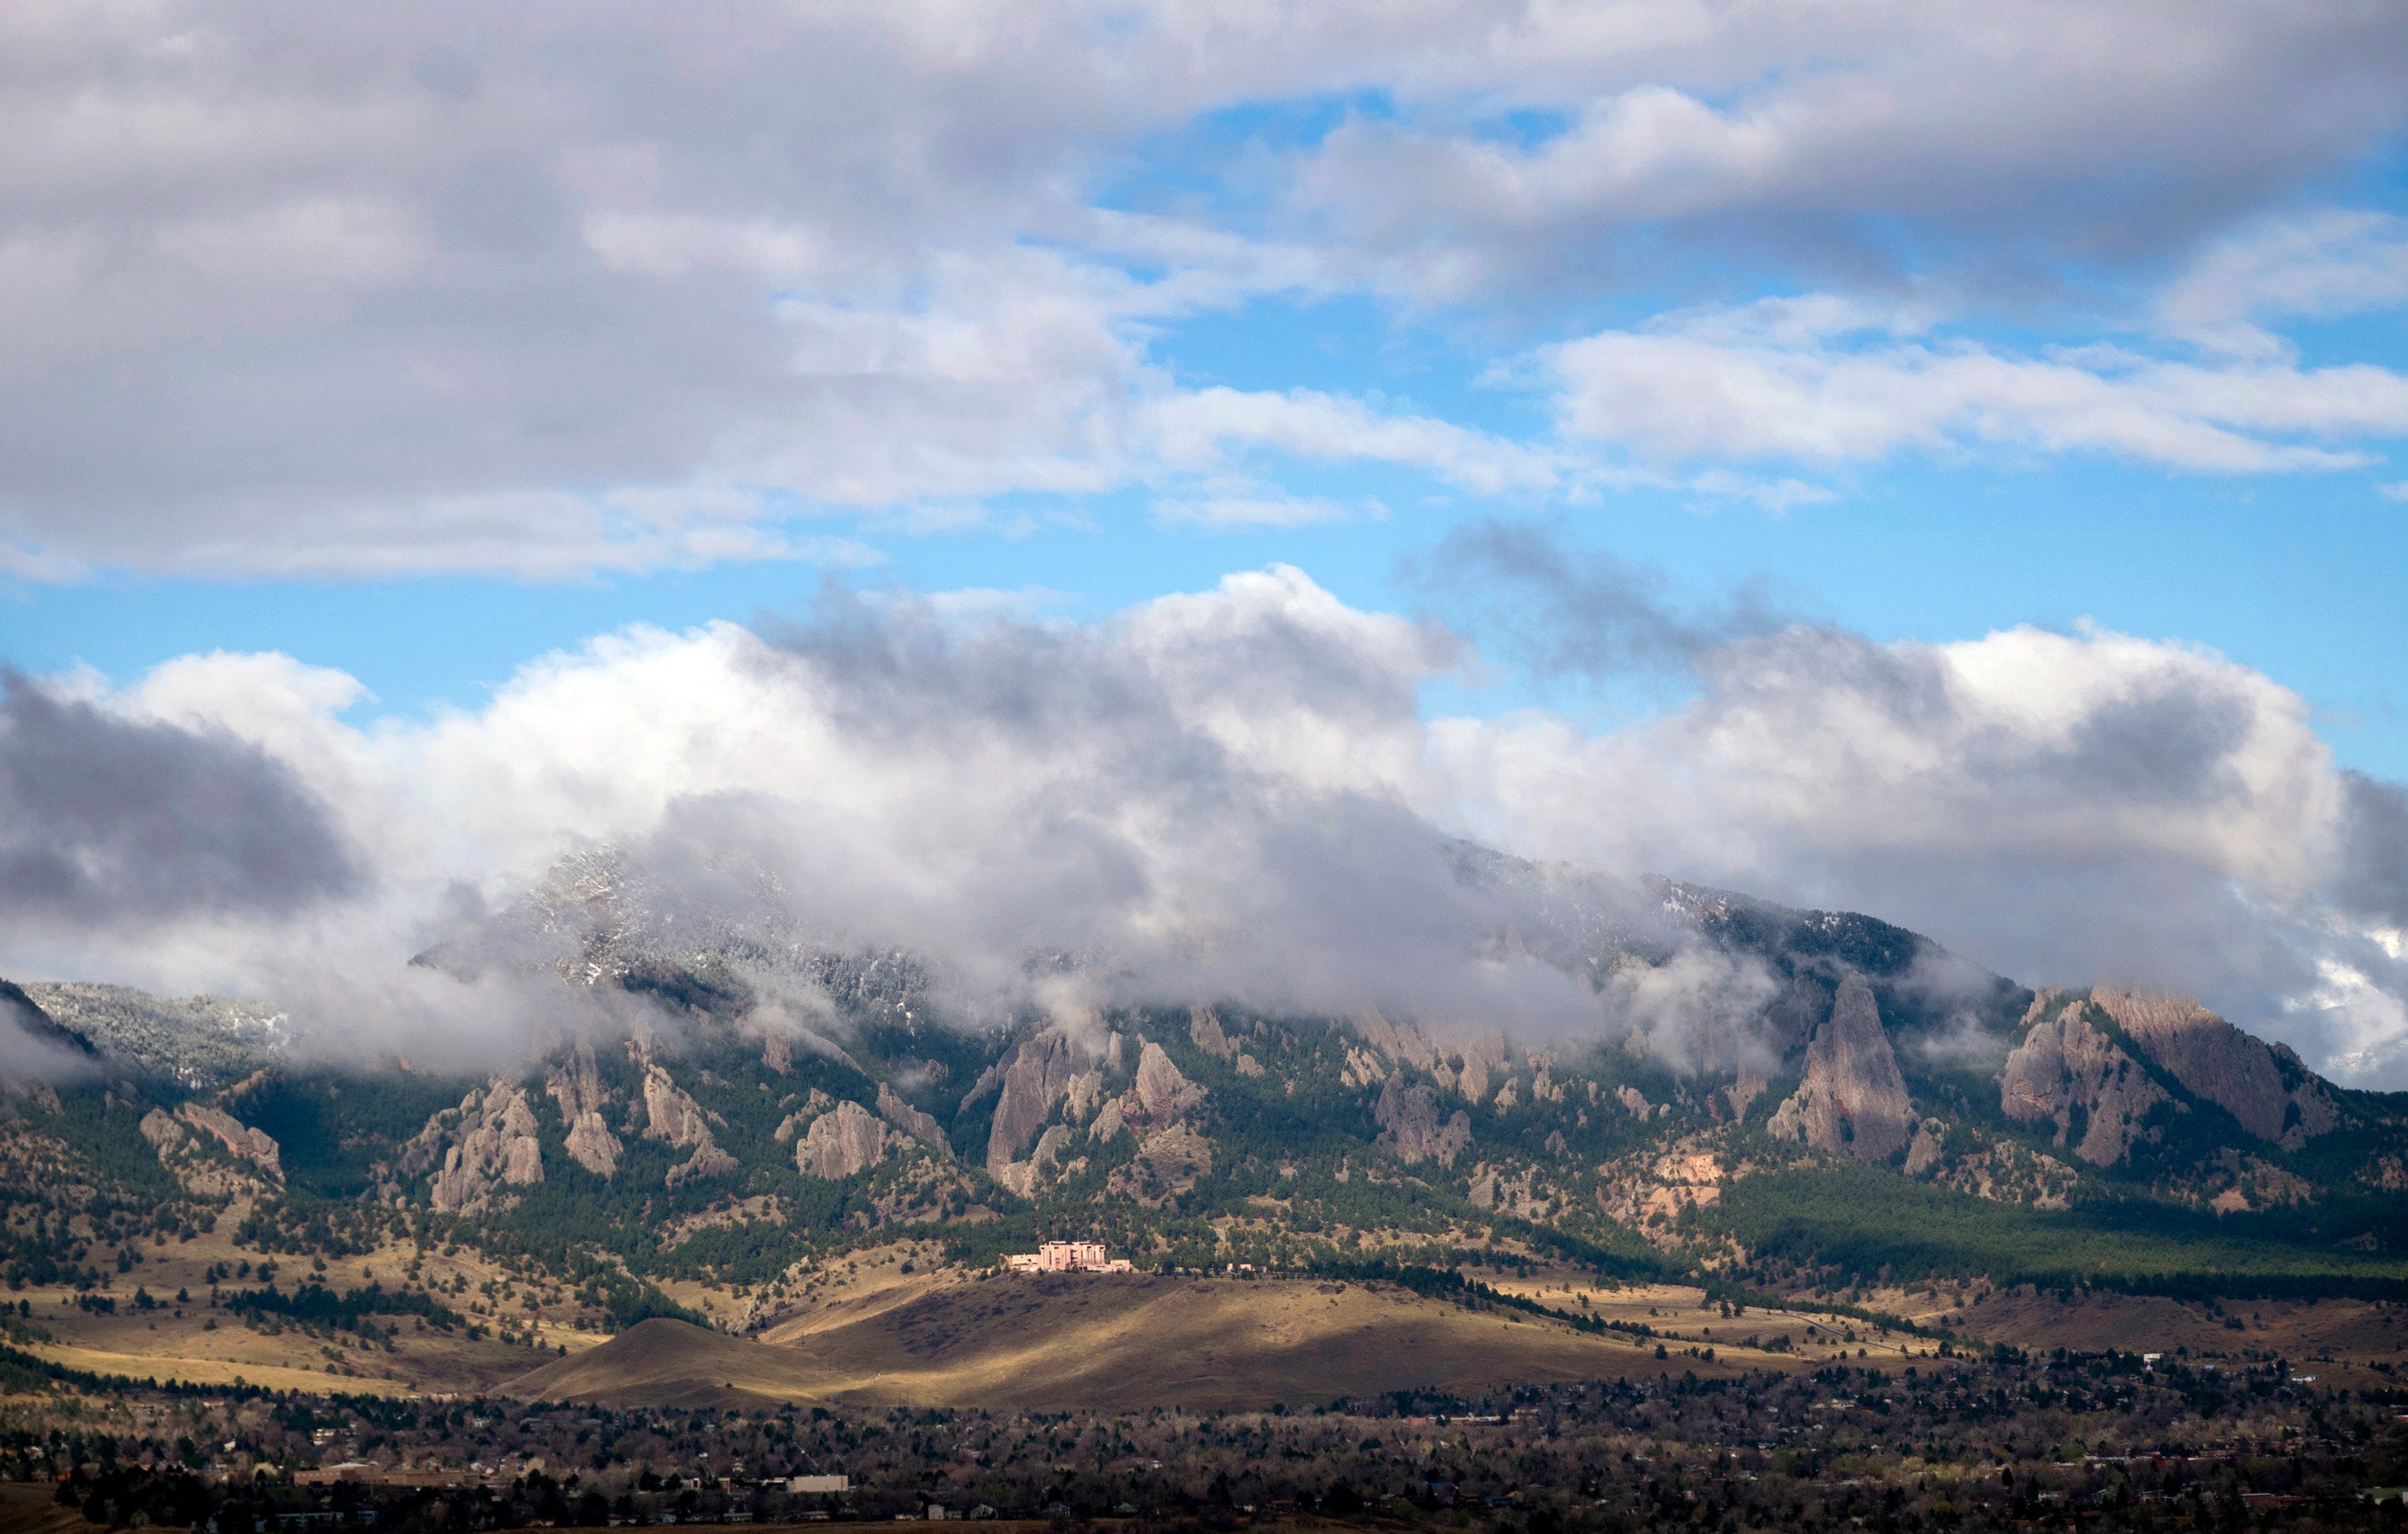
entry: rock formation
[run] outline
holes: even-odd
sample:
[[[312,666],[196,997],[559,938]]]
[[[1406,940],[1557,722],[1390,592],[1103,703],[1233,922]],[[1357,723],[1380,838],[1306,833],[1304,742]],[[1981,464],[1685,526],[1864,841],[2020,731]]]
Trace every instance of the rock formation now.
[[[707,1138],[687,1160],[670,1168],[665,1177],[666,1186],[673,1190],[688,1183],[724,1175],[738,1169],[739,1163],[737,1158]]]
[[[1207,1054],[1226,1060],[1235,1060],[1239,1046],[1225,1034],[1212,1009],[1201,1005],[1191,1008],[1191,1039],[1197,1048]]]
[[[246,1126],[222,1109],[188,1101],[179,1108],[178,1116],[182,1122],[208,1137],[237,1160],[251,1163],[274,1176],[281,1178],[280,1149],[273,1139],[254,1126]]]
[[[879,1118],[855,1101],[841,1100],[830,1111],[814,1119],[797,1143],[796,1165],[802,1174],[836,1182],[855,1175],[881,1162],[887,1151],[887,1129]]]
[[[1114,1169],[1107,1183],[1110,1194],[1153,1207],[1193,1187],[1197,1181],[1211,1172],[1213,1143],[1184,1124],[1174,1124],[1141,1141],[1135,1161]]]
[[[2135,993],[2101,986],[2090,997],[2156,1063],[2197,1097],[2225,1108],[2253,1136],[2294,1151],[2340,1125],[2339,1106],[2287,1049],[2255,1039],[2186,996]]]
[[[1923,1176],[1942,1163],[1945,1156],[1945,1125],[1939,1118],[1925,1119],[1917,1128],[1908,1151],[1904,1169],[1908,1176]]]
[[[711,1132],[710,1114],[682,1090],[658,1063],[645,1062],[644,1100],[647,1121],[645,1138],[662,1140],[673,1148],[692,1148],[693,1154],[666,1175],[666,1185],[672,1188],[735,1170],[739,1164],[734,1156],[717,1145]]]
[[[1374,1117],[1382,1131],[1375,1142],[1410,1166],[1430,1159],[1451,1168],[1456,1156],[1470,1145],[1472,1132],[1469,1113],[1459,1109],[1442,1124],[1439,1118],[1439,1095],[1426,1085],[1403,1086],[1399,1078],[1389,1077],[1374,1108]]]
[[[2071,1153],[2095,1166],[2111,1167],[2125,1159],[2134,1144],[2157,1138],[2147,1120],[2172,1098],[2102,1029],[2095,1025],[2086,1005],[2079,1000],[2066,1003],[2058,993],[2044,991],[2037,996],[2026,1017],[2029,1031],[2006,1059],[2000,1076],[2002,1112],[2018,1123],[2055,1122],[2057,1144],[2067,1145],[2079,1113],[2084,1125]]]
[[[557,1104],[566,1128],[566,1150],[570,1158],[592,1172],[608,1180],[614,1176],[624,1146],[609,1130],[601,1111],[612,1099],[599,1078],[598,1067],[590,1043],[580,1039],[565,1062],[555,1065],[547,1076],[546,1090]]]
[[[1799,1091],[1777,1110],[1767,1127],[1773,1135],[1802,1139],[1815,1147],[1869,1163],[1882,1161],[1909,1143],[1915,1120],[1895,1055],[1869,985],[1853,972],[1840,985],[1830,1017],[1818,1027],[1807,1048],[1804,1076]]]
[[[1058,1033],[1044,1033],[1022,1041],[999,1067],[1000,1096],[990,1132],[986,1168],[996,1175],[1036,1141],[1043,1124],[1078,1073],[1077,1050],[1069,1039]],[[969,1099],[974,1101],[982,1088],[974,1088]]]
[[[1135,1100],[1135,1113],[1125,1101],[1124,1115],[1132,1119],[1140,1115],[1156,1124],[1164,1124],[1201,1103],[1206,1096],[1202,1088],[1186,1079],[1161,1046],[1149,1040],[1143,1045],[1130,1095]]]
[[[399,1176],[409,1180],[435,1167],[429,1199],[438,1213],[474,1212],[488,1207],[494,1190],[502,1185],[528,1185],[545,1181],[535,1115],[523,1085],[496,1076],[486,1087],[469,1091],[457,1108],[438,1112],[404,1151],[398,1161]]]
[[[886,1122],[929,1149],[940,1157],[951,1160],[953,1154],[942,1129],[933,1116],[913,1107],[895,1093],[887,1083],[880,1082],[877,1099],[878,1112]]]

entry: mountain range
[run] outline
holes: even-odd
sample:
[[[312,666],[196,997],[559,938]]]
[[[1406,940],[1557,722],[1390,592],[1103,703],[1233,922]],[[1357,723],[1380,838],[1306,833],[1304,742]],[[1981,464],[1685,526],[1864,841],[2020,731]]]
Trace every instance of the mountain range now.
[[[92,1197],[129,1199],[148,1182],[184,1224],[236,1207],[257,1239],[295,1251],[368,1244],[383,1228],[437,1228],[448,1240],[603,1263],[636,1288],[682,1282],[743,1291],[739,1326],[769,1326],[815,1257],[898,1232],[938,1236],[981,1260],[1047,1235],[1096,1235],[1152,1268],[1426,1259],[1469,1251],[1543,1253],[1633,1276],[1710,1275],[1776,1290],[1942,1277],[2256,1293],[2395,1292],[2407,1273],[2408,1096],[2346,1090],[2186,998],[2113,988],[2030,990],[1870,916],[1796,910],[1667,881],[1635,886],[1455,843],[1446,850],[1464,886],[1500,898],[1520,925],[1493,938],[1612,995],[1679,998],[1590,1037],[1512,1038],[1478,1019],[1288,1015],[1211,996],[968,1020],[941,968],[899,949],[813,943],[762,912],[683,909],[609,849],[566,859],[513,908],[416,961],[467,977],[497,965],[552,974],[592,1014],[512,1070],[466,1077],[399,1059],[379,1068],[313,1067],[273,1009],[216,998],[161,999],[114,986],[27,982],[0,994],[21,1027],[91,1068],[11,1092],[9,1272],[52,1270],[88,1244],[36,1218],[27,1168],[70,1165]]]

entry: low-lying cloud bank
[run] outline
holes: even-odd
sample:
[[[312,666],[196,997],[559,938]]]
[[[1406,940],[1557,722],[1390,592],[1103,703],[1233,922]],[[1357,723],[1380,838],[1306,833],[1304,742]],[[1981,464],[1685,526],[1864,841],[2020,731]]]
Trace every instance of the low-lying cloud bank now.
[[[1542,1035],[1605,1027],[1611,1004],[1676,1012],[1694,998],[1598,998],[1555,968],[1489,940],[1517,918],[1511,897],[1455,879],[1440,833],[1620,874],[1645,871],[1897,920],[2027,982],[2150,982],[2183,987],[2349,1082],[2408,1085],[2408,803],[2399,787],[2337,769],[2295,694],[2208,651],[2100,631],[2011,630],[1957,644],[1888,644],[1779,619],[1753,601],[1694,622],[1663,619],[1637,588],[1521,546],[1539,621],[1572,625],[1620,589],[1625,638],[1555,635],[1562,655],[1670,654],[1697,680],[1691,699],[1648,723],[1599,734],[1552,712],[1425,720],[1420,690],[1478,658],[1447,626],[1349,608],[1294,568],[1275,566],[1082,624],[896,597],[830,597],[795,624],[624,630],[529,664],[478,711],[347,724],[357,683],[280,655],[189,655],[113,694],[14,682],[0,734],[8,865],[82,870],[66,900],[12,888],[0,972],[268,995],[363,1046],[468,1054],[564,1022],[559,988],[489,976],[471,987],[405,961],[512,901],[565,853],[609,843],[702,902],[766,890],[801,933],[910,946],[1000,996],[1025,984],[1030,952],[1086,955],[1111,997],[1199,989],[1324,1011],[1378,1006]]]

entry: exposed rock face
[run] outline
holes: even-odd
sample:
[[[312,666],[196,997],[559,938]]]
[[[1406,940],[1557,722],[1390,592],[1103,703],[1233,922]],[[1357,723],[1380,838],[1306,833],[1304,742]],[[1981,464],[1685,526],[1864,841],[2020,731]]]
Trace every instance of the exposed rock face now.
[[[2100,986],[2091,997],[2153,1060],[2196,1096],[2223,1107],[2253,1136],[2295,1150],[2340,1125],[2338,1105],[2289,1051],[2259,1041],[2186,996],[2141,994]]]
[[[2067,1144],[2078,1111],[2086,1124],[2072,1153],[2094,1166],[2110,1167],[2125,1159],[2133,1145],[2157,1138],[2146,1120],[2172,1098],[2107,1033],[2094,1025],[2083,1002],[2061,1005],[2058,994],[2043,992],[2031,1005],[2029,1033],[2006,1059],[2000,1077],[2002,1111],[2019,1123],[2056,1122],[2056,1143]]]
[[[580,1040],[566,1061],[552,1068],[545,1082],[567,1126],[566,1149],[572,1160],[605,1180],[614,1177],[624,1146],[609,1130],[601,1111],[611,1099],[601,1081],[591,1044]]]
[[[691,1183],[720,1176],[737,1169],[739,1164],[734,1156],[706,1139],[686,1161],[671,1168],[665,1176],[665,1184],[672,1190]]]
[[[1427,1039],[1412,1025],[1392,1025],[1378,1011],[1367,1011],[1354,1015],[1353,1025],[1361,1037],[1395,1062],[1430,1071],[1438,1063],[1438,1056]]]
[[[1046,1129],[1040,1136],[1031,1154],[1031,1162],[1043,1168],[1058,1164],[1064,1153],[1073,1144],[1074,1132],[1068,1125],[1057,1124]]]
[[[1939,1119],[1926,1119],[1917,1128],[1908,1151],[1904,1168],[1907,1175],[1920,1177],[1936,1168],[1945,1159],[1945,1126]]]
[[[1212,1165],[1212,1142],[1182,1123],[1154,1133],[1140,1144],[1136,1161],[1115,1169],[1107,1183],[1111,1194],[1152,1206],[1190,1189],[1199,1178],[1210,1175]]]
[[[1158,1123],[1165,1122],[1204,1101],[1204,1090],[1186,1079],[1158,1044],[1148,1041],[1141,1051],[1132,1093],[1143,1116]]]
[[[1816,1031],[1807,1049],[1804,1077],[1799,1091],[1780,1107],[1768,1125],[1770,1133],[1803,1139],[1816,1147],[1869,1163],[1882,1161],[1908,1143],[1915,1122],[1903,1081],[1871,992],[1861,976],[1852,973],[1841,983],[1830,1016]]]
[[[1489,1095],[1489,1081],[1486,1064],[1477,1053],[1469,1053],[1463,1057],[1461,1072],[1456,1076],[1456,1084],[1467,1100],[1475,1104],[1484,1102]]]
[[[1735,1120],[1743,1121],[1750,1106],[1757,1097],[1767,1090],[1769,1083],[1763,1077],[1748,1072],[1741,1072],[1726,1092]]]
[[[1439,1118],[1439,1096],[1427,1085],[1402,1086],[1398,1078],[1391,1077],[1383,1086],[1373,1113],[1382,1130],[1375,1142],[1410,1166],[1430,1159],[1449,1167],[1471,1142],[1471,1127],[1469,1114],[1459,1109],[1442,1124]]]
[[[657,1064],[647,1064],[643,1090],[648,1122],[644,1138],[661,1140],[677,1149],[698,1145],[712,1139],[705,1111]]]
[[[835,1099],[820,1089],[812,1087],[804,1100],[802,1107],[781,1122],[773,1136],[777,1143],[783,1144],[807,1130],[810,1122],[833,1107]]]
[[[844,1099],[812,1122],[797,1145],[796,1165],[804,1175],[837,1181],[854,1176],[878,1163],[887,1153],[887,1130],[882,1123],[858,1103]]]
[[[673,1148],[692,1148],[694,1154],[666,1175],[665,1183],[672,1189],[695,1181],[725,1174],[739,1166],[736,1158],[714,1142],[709,1115],[658,1064],[647,1062],[645,1068],[644,1096],[647,1119],[646,1138],[663,1140]]]
[[[534,1184],[545,1180],[535,1116],[523,1085],[497,1077],[484,1088],[470,1091],[456,1109],[438,1112],[404,1152],[399,1164],[402,1177],[414,1177],[441,1159],[429,1191],[433,1207],[439,1212],[473,1212],[486,1207],[497,1186]]]
[[[178,1109],[179,1119],[210,1138],[238,1160],[248,1161],[280,1178],[280,1149],[273,1139],[255,1127],[246,1126],[221,1109],[188,1101]]]
[[[1209,1146],[1210,1142],[1181,1125],[1182,1116],[1206,1102],[1206,1090],[1184,1076],[1160,1045],[1148,1040],[1141,1048],[1132,1086],[1104,1103],[1089,1131],[1090,1138],[1103,1143],[1125,1130],[1140,1142],[1141,1163],[1149,1153],[1144,1148],[1158,1143],[1188,1150],[1167,1150],[1162,1154],[1183,1166],[1195,1161],[1188,1140],[1163,1140],[1163,1134],[1177,1126],[1198,1145]],[[1241,1072],[1251,1056],[1236,1055]],[[1141,1169],[1130,1174],[1142,1182],[1149,1175]],[[1209,1149],[1201,1163],[1209,1169]],[[1113,1186],[1120,1186],[1121,1176],[1116,1172]],[[1182,1186],[1193,1184],[1192,1174]]]
[[[1076,1047],[1062,1034],[1047,1033],[1025,1040],[1015,1048],[1000,1074],[1001,1093],[991,1129],[986,1163],[990,1174],[996,1174],[1034,1143],[1045,1121],[1079,1072]]]
[[[1191,1039],[1203,1053],[1232,1061],[1238,1053],[1238,1045],[1226,1037],[1220,1025],[1217,1016],[1210,1007],[1197,1006],[1191,1009]]]
[[[887,1083],[880,1082],[877,1102],[878,1112],[886,1122],[949,1161],[953,1154],[942,1129],[933,1116],[913,1107],[895,1093]]]
[[[159,1109],[151,1109],[139,1123],[137,1131],[157,1154],[161,1165],[188,1191],[206,1197],[261,1191],[260,1183],[249,1168],[257,1167],[245,1156],[236,1168],[201,1154],[197,1140],[185,1123]]]

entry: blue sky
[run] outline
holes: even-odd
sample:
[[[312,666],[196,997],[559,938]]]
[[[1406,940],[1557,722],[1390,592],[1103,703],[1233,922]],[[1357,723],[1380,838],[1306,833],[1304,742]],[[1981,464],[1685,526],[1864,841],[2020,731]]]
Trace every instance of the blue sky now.
[[[728,12],[702,27],[538,2],[503,18],[408,2],[368,20],[237,0],[185,0],[138,13],[62,10],[11,22],[20,153],[0,179],[0,657],[51,696],[251,740],[362,824],[399,813],[364,786],[400,759],[505,724],[564,675],[638,690],[624,633],[807,621],[826,586],[930,596],[956,619],[1140,642],[1183,592],[1245,613],[1283,603],[1414,699],[1421,778],[1378,781],[1416,814],[1530,851],[1756,882],[1780,898],[1859,902],[2027,967],[2180,979],[2228,917],[2280,953],[2195,982],[2371,1072],[2408,1069],[2408,853],[2388,828],[2408,804],[2408,14],[2338,3],[2261,9],[2036,0],[1965,12],[1903,4],[1010,5],[945,1]],[[527,806],[532,840],[458,847],[459,878],[497,893],[577,839],[630,835],[718,779],[692,760],[616,821],[585,797]],[[1639,625],[1684,636],[1647,666],[1544,674],[1513,641]],[[2173,881],[2200,894],[2191,928],[2099,950],[2100,909]],[[1848,811],[1884,766],[1850,753],[1889,726],[1906,815],[1869,828]],[[1444,568],[1498,526],[1534,531],[1569,583],[1496,559]],[[1486,663],[1396,650],[1391,614],[1447,623]],[[514,749],[583,760],[573,710]],[[389,924],[438,870],[375,877]],[[41,953],[94,972],[156,938],[129,927],[123,949]],[[1919,738],[1899,702],[1928,684],[1948,706]],[[1534,783],[1616,814],[1570,820]],[[1979,866],[1997,891],[1974,900],[1946,872]],[[1736,593],[1772,617],[1716,629]],[[1224,582],[1278,566],[1310,589]]]

